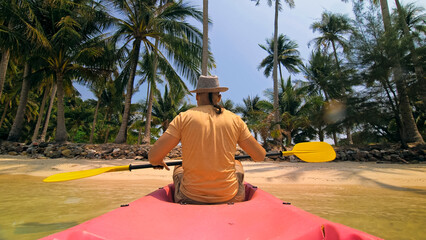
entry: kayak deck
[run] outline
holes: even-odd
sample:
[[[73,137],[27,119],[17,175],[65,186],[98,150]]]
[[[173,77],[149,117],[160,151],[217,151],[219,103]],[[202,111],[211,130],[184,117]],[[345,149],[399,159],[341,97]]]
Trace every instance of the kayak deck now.
[[[270,194],[246,183],[246,195],[247,201],[233,204],[207,205],[185,205],[173,203],[173,197],[174,185],[170,184],[125,206],[114,210],[64,231],[48,236],[42,239],[88,239],[92,240],[105,239],[244,239],[306,239],[310,240],[321,239],[381,239],[374,236],[340,224],[334,223],[304,211],[294,206],[287,204]]]

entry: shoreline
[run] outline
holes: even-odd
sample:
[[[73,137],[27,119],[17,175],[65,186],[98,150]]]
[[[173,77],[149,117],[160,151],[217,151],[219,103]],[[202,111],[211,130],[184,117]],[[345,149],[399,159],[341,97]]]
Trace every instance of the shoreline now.
[[[412,164],[380,164],[372,162],[335,162],[315,163],[293,162],[273,162],[269,161],[257,163],[249,161],[242,161],[245,171],[245,181],[255,184],[290,184],[313,185],[350,185],[377,186],[391,188],[414,187],[426,188],[426,163]],[[35,159],[23,156],[7,155],[0,155],[0,174],[15,175],[27,175],[41,177],[47,177],[56,173],[69,172],[104,167],[143,164],[148,161],[137,161],[129,159],[118,159],[114,160],[92,159],[77,158]],[[125,171],[101,174],[87,179],[100,180],[154,180],[168,182],[172,182],[172,171],[148,169],[142,169],[129,172]]]

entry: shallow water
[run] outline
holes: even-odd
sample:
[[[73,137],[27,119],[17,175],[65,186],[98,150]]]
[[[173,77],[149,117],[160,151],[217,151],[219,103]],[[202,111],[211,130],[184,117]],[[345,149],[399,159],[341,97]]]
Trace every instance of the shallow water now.
[[[168,183],[158,180],[130,181],[105,181],[85,179],[75,181],[59,183],[43,183],[41,178],[22,175],[0,175],[0,239],[36,239],[65,229],[137,199]],[[283,200],[314,214],[318,215],[332,221],[344,224],[386,239],[425,239],[426,233],[424,226],[426,222],[426,189],[416,188],[407,188],[366,187],[360,186],[310,185],[258,184],[259,187]]]

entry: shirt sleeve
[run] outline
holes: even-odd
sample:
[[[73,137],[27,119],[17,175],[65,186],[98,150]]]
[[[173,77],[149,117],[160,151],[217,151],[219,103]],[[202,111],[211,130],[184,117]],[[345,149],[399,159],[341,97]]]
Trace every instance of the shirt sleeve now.
[[[239,117],[237,117],[239,124],[238,124],[240,132],[239,139],[238,137],[238,142],[244,141],[245,140],[252,136],[252,135],[249,130],[245,122]]]
[[[167,129],[165,133],[167,133],[179,139],[181,139],[181,125],[182,127],[181,121],[182,117],[180,113],[179,115],[174,118]]]

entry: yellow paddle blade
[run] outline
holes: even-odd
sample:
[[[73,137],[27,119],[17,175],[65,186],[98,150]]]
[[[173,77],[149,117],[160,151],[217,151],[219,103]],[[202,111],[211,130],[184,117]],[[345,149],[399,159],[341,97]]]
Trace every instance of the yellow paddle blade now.
[[[44,179],[43,181],[46,182],[59,182],[72,180],[84,178],[93,176],[101,174],[107,172],[122,171],[129,170],[129,166],[127,164],[126,166],[122,166],[106,167],[94,169],[85,170],[72,172],[68,172],[55,174]]]
[[[295,145],[292,151],[284,151],[282,156],[295,155],[302,160],[306,162],[325,162],[332,161],[336,158],[336,154],[332,146],[325,142],[305,142],[303,143],[299,143]]]

